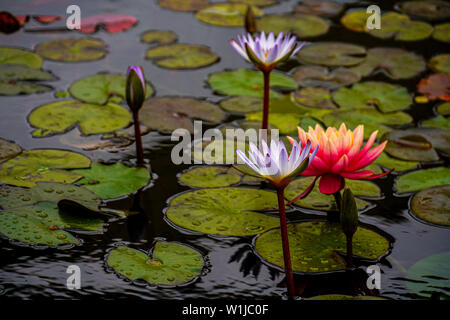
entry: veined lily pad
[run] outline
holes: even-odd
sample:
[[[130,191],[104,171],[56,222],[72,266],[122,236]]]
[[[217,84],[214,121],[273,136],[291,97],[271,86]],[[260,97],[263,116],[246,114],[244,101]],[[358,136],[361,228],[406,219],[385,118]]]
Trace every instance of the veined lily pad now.
[[[130,28],[135,25],[138,21],[136,17],[131,15],[127,15],[107,13],[108,14],[100,14],[92,16],[86,17],[81,18],[81,27],[80,32],[88,34],[91,34],[97,31],[99,27],[103,27],[107,32],[111,33],[115,33],[124,31]]]
[[[345,236],[339,223],[326,222],[322,221],[308,221],[306,222],[294,223],[288,224],[288,232],[291,251],[292,267],[294,272],[305,273],[317,273],[341,270],[345,269],[346,263],[344,258],[337,253],[345,254],[346,250],[346,243]],[[365,227],[359,226],[353,237],[353,254],[360,257],[371,260],[376,260],[387,254],[391,245],[388,240],[380,234]],[[265,261],[279,268],[284,268],[282,244],[281,239],[281,233],[279,228],[275,228],[257,236],[254,244],[257,252]]]
[[[327,33],[329,29],[329,25],[327,21],[317,16],[312,15],[294,14],[272,14],[274,15],[269,15],[259,18],[256,23],[258,31],[273,32],[277,35],[280,31],[286,33],[293,32],[301,38],[305,38],[316,37]]]
[[[232,185],[238,183],[241,179],[240,175],[236,174],[230,174],[230,167],[214,166],[200,166],[191,168],[187,171],[183,172],[179,177],[180,182],[190,187],[195,188],[209,188],[224,187]]]
[[[205,67],[210,65],[219,61],[220,59],[215,53],[210,50],[210,48],[202,45],[180,44],[170,44],[149,49],[146,53],[145,59],[158,59],[154,61],[158,66],[171,69],[192,69]]]
[[[46,59],[50,60],[66,62],[78,62],[98,60],[104,57],[107,52],[107,46],[103,41],[90,38],[74,38],[68,39],[53,40],[41,43],[35,49],[37,53]]]
[[[438,73],[439,74],[434,74],[428,77],[423,79],[418,83],[417,88],[419,92],[425,96],[430,100],[434,100],[438,99],[446,101],[450,101],[450,74]]]
[[[429,0],[425,1],[407,1],[399,3],[399,9],[404,12],[410,15],[419,17],[428,20],[438,20],[450,18],[450,7],[449,3],[445,1],[435,0]]]
[[[293,96],[296,102],[304,106],[315,108],[326,109],[336,109],[337,107],[333,102],[331,98],[331,93],[329,89],[323,88],[302,88],[295,92]]]
[[[444,23],[436,26],[435,25],[434,31],[432,37],[437,40],[439,41],[446,42],[450,42],[450,23]]]
[[[362,78],[359,74],[346,68],[338,68],[330,72],[327,67],[317,66],[302,66],[292,76],[295,81],[302,87],[320,87],[327,88],[331,90],[341,88],[339,87],[344,87],[359,81]]]
[[[276,194],[268,191],[245,188],[230,187],[226,188],[213,188],[186,192],[178,195],[170,201],[166,214],[167,218],[176,225],[191,230],[208,234],[213,234],[233,236],[244,236],[257,234],[274,227],[279,226],[279,219],[255,211],[270,210],[275,210],[278,208]]]
[[[374,296],[353,296],[337,294],[327,294],[329,295],[324,295],[316,296],[309,298],[306,299],[309,300],[358,300],[356,301],[365,300],[386,300],[385,298]]]
[[[450,185],[445,185],[443,186],[435,187],[423,190],[414,195],[411,202],[411,210],[415,216],[421,219],[437,225],[450,226]]]
[[[9,159],[13,158],[22,152],[22,150],[20,146],[14,143],[4,139],[0,138],[0,163],[7,161]]]
[[[27,94],[47,92],[52,90],[52,87],[45,85],[35,83],[34,81],[49,81],[57,79],[50,73],[42,70],[29,67],[25,65],[11,64],[0,64],[0,95],[8,95]]]
[[[396,182],[395,187],[396,192],[400,194],[413,192],[437,186],[445,185],[450,184],[450,168],[442,167],[420,170],[407,173],[399,177]]]
[[[331,17],[337,15],[341,12],[343,8],[342,4],[337,3],[332,1],[314,0],[304,0],[306,1],[301,1],[298,5],[294,7],[294,12],[302,14],[314,15],[326,17]]]
[[[395,169],[396,172],[404,171],[412,169],[417,167],[419,163],[419,162],[415,161],[411,161],[401,160],[390,157],[387,153],[383,152],[379,156],[375,161],[374,163],[382,166],[389,169]]]
[[[428,65],[434,72],[439,73],[445,73],[449,74],[450,72],[450,54],[441,54],[435,56],[429,61]]]
[[[237,3],[247,4],[248,5],[260,7],[270,6],[278,3],[278,0],[228,0],[228,2]]]
[[[408,79],[416,76],[425,70],[425,62],[421,56],[419,56],[412,52],[397,48],[375,48],[367,50],[367,57],[364,62],[349,69],[356,72],[364,77],[370,75],[374,70],[383,69],[390,78],[397,79]]]
[[[299,51],[298,56],[302,62],[307,63],[329,66],[353,66],[359,64],[365,60],[366,50],[364,47],[356,45],[344,43],[317,43],[306,46]]]
[[[173,242],[168,242],[158,241],[151,252],[150,256],[142,251],[122,246],[117,247],[110,252],[106,261],[108,266],[114,269],[114,271],[132,281],[139,280],[143,280],[152,285],[159,285],[176,286],[190,281],[201,275],[204,264],[203,256],[197,251],[188,246]]]
[[[263,80],[263,76],[261,72],[244,69],[236,69],[238,70],[214,73],[209,77],[208,82],[211,87],[216,93],[224,95],[255,97],[263,98],[263,88],[264,84]],[[290,90],[295,90],[297,86],[296,82],[291,78],[280,73],[272,72],[270,76],[270,86]],[[280,97],[280,95],[272,90],[270,94],[271,98]]]
[[[69,90],[72,96],[77,99],[86,102],[96,104],[105,104],[112,96],[116,96],[125,100],[126,77],[124,75],[101,73],[95,75],[89,76],[76,81],[72,84]],[[147,83],[146,90],[146,97],[150,96],[154,94],[153,88]]]
[[[405,109],[412,104],[412,99],[406,88],[384,82],[370,81],[371,82],[358,83],[353,85],[352,88],[341,88],[333,94],[334,101],[342,108],[347,108],[364,107],[374,105],[383,113],[387,113]]]
[[[82,176],[72,171],[63,170],[63,169],[86,168],[90,167],[90,160],[85,156],[74,152],[62,150],[50,149],[37,149],[33,150],[24,151],[19,155],[14,158],[0,164],[0,182],[16,186],[30,187],[34,186],[37,181],[45,181],[67,183],[72,183],[80,179]]]
[[[150,174],[146,168],[140,168],[128,167],[120,163],[109,165],[98,163],[92,163],[92,168],[75,170],[72,171],[84,177],[76,183],[94,192],[102,199],[109,199],[116,198],[133,193],[148,184],[150,178]]]
[[[424,298],[428,299],[431,298],[432,294],[439,294],[443,299],[448,300],[450,287],[450,270],[448,266],[450,262],[450,251],[445,252],[429,256],[417,262],[409,268],[406,278],[412,280],[407,283],[408,288],[413,292]]]
[[[226,114],[214,104],[204,101],[191,98],[160,97],[162,98],[151,98],[146,100],[140,112],[140,121],[146,126],[152,129],[164,131],[172,131],[178,128],[184,128],[193,133],[194,129],[192,119],[199,119],[213,123],[219,123],[225,118]]]
[[[43,61],[41,57],[37,54],[33,52],[23,49],[11,47],[0,47],[0,64],[14,64],[27,66],[31,68],[38,69],[42,67]]]
[[[144,32],[140,37],[141,42],[148,43],[168,44],[171,43],[176,42],[178,39],[177,35],[174,32],[170,31],[151,30],[151,31]]]
[[[248,8],[248,4],[238,3],[216,3],[203,8],[196,13],[196,18],[200,21],[209,24],[228,27],[243,27],[246,13]],[[254,16],[257,17],[261,16],[265,13],[262,10],[256,7],[252,6],[252,11]]]
[[[306,198],[296,201],[295,204],[301,207],[315,210],[328,211],[336,211],[337,209],[336,203],[334,197],[331,195],[322,194],[318,189],[317,182],[316,185],[309,195]],[[346,186],[349,187],[356,196],[361,196],[379,198],[381,195],[381,191],[377,185],[368,181],[352,180],[346,179]],[[315,177],[302,177],[291,182],[289,186],[286,189],[286,197],[289,201],[293,199],[303,192],[313,181]],[[366,201],[356,198],[357,206],[359,210],[362,210],[371,205],[371,204]]]
[[[238,113],[244,113],[261,111],[263,107],[263,102],[261,98],[255,97],[247,97],[232,97],[225,100],[222,100],[219,104],[223,109],[229,112]]]
[[[87,135],[110,132],[126,127],[131,122],[131,116],[128,110],[119,105],[110,103],[105,105],[100,105],[85,103],[75,100],[63,100],[39,107],[33,110],[28,117],[29,123],[38,129],[33,132],[33,136],[38,137],[46,136],[57,133],[62,133],[73,128],[73,126],[78,125],[82,133]]]
[[[199,10],[209,5],[209,1],[207,0],[160,0],[159,2],[158,0],[158,5],[166,9],[176,11],[185,11],[183,12],[195,11]]]

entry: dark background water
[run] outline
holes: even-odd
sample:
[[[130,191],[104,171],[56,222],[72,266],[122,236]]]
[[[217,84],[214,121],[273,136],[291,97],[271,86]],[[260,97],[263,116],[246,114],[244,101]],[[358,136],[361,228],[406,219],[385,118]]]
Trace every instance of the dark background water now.
[[[146,299],[225,298],[255,298],[282,297],[285,289],[279,286],[283,279],[283,274],[262,264],[252,251],[251,238],[217,237],[184,233],[171,227],[162,217],[169,197],[188,189],[177,182],[176,174],[189,166],[174,166],[170,160],[171,145],[170,136],[152,132],[143,137],[145,154],[158,178],[142,192],[138,201],[142,214],[110,223],[104,235],[81,236],[84,245],[65,250],[48,249],[40,250],[15,246],[4,240],[0,240],[0,295],[24,298],[42,297],[59,298],[126,298],[137,297]],[[240,28],[223,28],[204,24],[196,20],[192,13],[175,12],[162,9],[152,0],[83,1],[61,0],[9,1],[1,0],[0,10],[7,10],[17,15],[31,14],[64,15],[68,4],[80,5],[82,17],[103,13],[131,14],[139,18],[139,23],[127,31],[115,34],[100,31],[92,35],[108,44],[109,52],[104,59],[83,63],[64,63],[45,60],[43,69],[52,71],[60,80],[50,83],[57,90],[67,90],[73,81],[102,71],[123,74],[130,63],[142,65],[158,96],[184,96],[201,97],[216,102],[223,98],[212,94],[206,83],[207,76],[213,72],[249,66],[228,44],[228,40],[244,30]],[[378,206],[360,215],[360,220],[378,227],[396,239],[391,254],[382,264],[381,295],[396,299],[410,298],[404,278],[407,269],[417,261],[430,255],[450,250],[450,230],[425,224],[414,219],[408,212],[409,197],[398,197],[393,194],[392,188],[394,177],[377,181],[383,190],[384,198],[375,202]],[[182,242],[197,248],[207,257],[208,265],[203,276],[193,283],[175,288],[158,288],[133,284],[119,278],[105,267],[104,257],[108,250],[119,242],[145,250],[150,249],[156,238]],[[191,71],[178,71],[159,68],[143,57],[150,46],[139,41],[139,36],[144,30],[173,30],[178,35],[180,43],[205,44],[220,56],[220,62],[209,67]],[[31,137],[32,129],[25,118],[33,108],[56,100],[53,92],[0,98],[0,137],[14,141],[25,149],[42,148],[61,148],[81,152],[78,148],[68,146],[60,141],[61,135],[38,139]],[[333,18],[329,33],[310,41],[340,41],[363,45],[368,48],[382,46],[402,47],[420,54],[428,61],[430,57],[447,51],[444,45],[434,40],[407,43],[388,41],[349,31],[340,25],[339,18]],[[26,32],[22,30],[11,35],[0,34],[0,45],[33,49],[38,43],[49,40],[85,36],[75,32]],[[339,273],[330,276],[298,277],[299,282],[308,281],[306,296],[322,293],[348,293],[345,274]],[[109,153],[101,151],[82,151],[93,160],[126,161],[134,158],[134,146],[119,153]],[[82,290],[73,291],[66,289],[67,267],[73,264],[80,266],[82,273]],[[416,121],[432,117],[432,103],[422,105],[413,105],[408,111]],[[383,11],[393,8],[394,1],[353,2],[347,2],[350,7],[366,7],[371,4],[378,4]],[[267,13],[278,13],[290,11],[297,1],[284,1],[277,5],[263,9]],[[416,78],[394,82],[407,87],[412,95],[419,79],[432,72],[428,70]],[[125,199],[110,205],[121,207],[131,207],[133,199]],[[288,215],[293,220],[304,218],[300,208]],[[363,80],[375,79],[394,83],[382,73]],[[25,28],[40,27],[36,22],[30,22]]]

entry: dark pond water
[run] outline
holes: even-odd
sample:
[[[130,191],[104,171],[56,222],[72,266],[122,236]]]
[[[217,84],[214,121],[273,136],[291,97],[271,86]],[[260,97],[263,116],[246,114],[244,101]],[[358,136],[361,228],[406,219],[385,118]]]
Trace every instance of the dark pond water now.
[[[170,197],[187,189],[178,183],[176,175],[189,166],[174,166],[170,160],[171,145],[170,136],[152,132],[143,137],[145,154],[157,179],[139,195],[138,205],[142,214],[110,222],[104,235],[82,236],[84,244],[67,250],[46,249],[40,250],[16,246],[0,239],[0,295],[23,298],[44,297],[69,299],[82,297],[103,298],[183,299],[188,298],[253,298],[282,297],[285,291],[280,285],[284,278],[283,274],[263,264],[251,249],[252,237],[214,237],[184,233],[172,227],[164,220],[163,211]],[[64,0],[2,1],[0,8],[17,14],[64,14],[68,5],[76,3],[81,7],[82,16],[103,13],[131,14],[139,18],[139,24],[125,32],[110,34],[100,31],[93,35],[108,44],[109,54],[103,59],[91,62],[71,64],[45,60],[43,68],[51,71],[60,79],[52,84],[56,90],[66,90],[73,81],[101,71],[123,73],[130,64],[142,64],[158,96],[179,96],[202,97],[216,103],[223,97],[214,95],[205,82],[209,74],[226,69],[250,67],[228,44],[228,40],[243,30],[239,28],[223,28],[204,24],[196,20],[191,13],[172,12],[161,8],[153,0],[81,1]],[[417,261],[430,255],[450,250],[450,233],[448,229],[425,224],[412,217],[408,211],[409,197],[396,197],[392,191],[395,175],[377,182],[385,197],[376,203],[375,207],[361,214],[360,221],[376,226],[391,235],[395,240],[391,255],[382,261],[381,295],[395,299],[410,299],[404,272]],[[121,279],[105,267],[104,255],[119,242],[145,250],[150,249],[157,238],[182,242],[198,249],[207,257],[208,265],[201,277],[193,283],[175,288],[157,288],[133,284]],[[220,55],[220,62],[209,67],[191,71],[177,71],[159,68],[143,57],[149,45],[139,42],[139,35],[144,31],[153,29],[173,30],[182,42],[204,44]],[[54,92],[40,94],[5,97],[0,97],[0,137],[14,141],[24,149],[43,148],[59,148],[80,151],[61,142],[61,135],[38,139],[31,136],[32,129],[25,116],[35,107],[54,101]],[[431,40],[408,43],[381,40],[346,30],[336,18],[331,20],[330,32],[312,41],[338,41],[359,44],[369,48],[379,46],[402,47],[422,55],[427,61],[434,55],[447,52],[444,44]],[[332,275],[296,278],[299,282],[308,281],[305,296],[329,293],[351,293],[344,272]],[[22,30],[12,35],[0,35],[0,45],[33,49],[39,42],[66,37],[68,33],[48,32],[26,32]],[[93,161],[134,161],[134,146],[122,152],[84,151]],[[82,290],[71,291],[66,288],[67,267],[73,264],[80,266],[82,273]],[[412,105],[406,112],[412,115],[415,121],[432,117],[432,104]],[[264,9],[266,13],[288,12],[297,1],[283,1],[278,5]],[[376,3],[384,10],[391,9],[394,2],[389,1],[350,2],[350,6],[361,7]],[[113,207],[123,208],[132,207],[133,199],[124,199],[108,204]],[[395,81],[413,92],[420,76],[406,81]],[[297,208],[288,215],[293,221],[307,217]],[[382,74],[367,78],[393,82]],[[84,36],[73,31],[69,36],[78,37]],[[324,216],[321,212],[312,216]]]

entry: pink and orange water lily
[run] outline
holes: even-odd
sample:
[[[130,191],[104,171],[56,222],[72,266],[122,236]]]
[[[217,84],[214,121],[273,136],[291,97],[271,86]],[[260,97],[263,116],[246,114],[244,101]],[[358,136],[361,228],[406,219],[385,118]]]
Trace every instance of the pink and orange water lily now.
[[[298,127],[298,136],[302,144],[305,145],[307,140],[312,142],[312,149],[319,145],[319,150],[314,159],[302,174],[304,176],[313,176],[320,177],[319,184],[319,189],[322,194],[333,194],[344,188],[345,184],[345,179],[363,180],[379,178],[386,175],[393,170],[380,174],[375,174],[372,170],[362,170],[372,163],[383,151],[386,145],[386,141],[371,149],[375,141],[378,131],[374,131],[370,136],[366,144],[363,147],[364,133],[364,126],[360,125],[353,131],[346,128],[343,122],[338,130],[334,127],[328,127],[325,131],[318,123],[315,128],[310,127],[307,132]],[[289,138],[291,143],[295,143],[295,139]]]

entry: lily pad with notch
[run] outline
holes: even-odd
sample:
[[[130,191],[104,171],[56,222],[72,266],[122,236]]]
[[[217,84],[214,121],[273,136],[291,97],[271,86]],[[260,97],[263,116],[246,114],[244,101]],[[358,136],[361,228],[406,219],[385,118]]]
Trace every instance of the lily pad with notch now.
[[[298,69],[295,72],[292,76],[299,86],[304,87],[320,87],[327,88],[332,90],[347,86],[357,82],[361,79],[361,76],[357,73],[346,68],[340,67],[331,71],[327,67],[317,66],[303,66]]]
[[[38,44],[35,50],[39,55],[49,60],[65,62],[81,62],[98,60],[104,57],[108,53],[106,44],[101,40],[90,38],[70,38],[68,39],[61,39],[48,41]]]
[[[312,15],[282,13],[284,14],[273,14],[264,16],[256,20],[257,30],[259,31],[272,32],[276,34],[281,32],[286,33],[293,33],[303,39],[304,38],[318,37],[327,33],[330,27],[327,21],[320,17]]]
[[[22,148],[18,145],[13,142],[0,138],[0,163],[4,162],[18,155],[22,152]]]
[[[100,14],[81,18],[81,23],[80,32],[87,34],[91,34],[97,31],[102,27],[108,32],[113,34],[124,31],[136,25],[138,21],[136,17],[132,15],[127,15],[108,13]]]
[[[321,43],[315,43],[302,48],[297,55],[302,63],[315,64],[327,66],[352,66],[362,63],[366,58],[366,49],[362,46],[344,43],[323,42]]]
[[[161,67],[172,69],[195,69],[205,67],[218,62],[220,59],[209,47],[201,45],[183,44],[168,44],[149,49],[146,53],[145,58],[148,59],[155,59],[155,64]]]
[[[2,46],[0,48],[0,64],[8,64],[21,65],[36,69],[40,69],[43,65],[43,61],[41,57],[37,54],[31,51],[19,48]]]
[[[177,41],[178,37],[175,33],[171,31],[155,30],[151,30],[145,32],[140,35],[140,41],[145,43],[154,44],[152,43],[163,44],[169,44]]]
[[[434,72],[439,73],[445,73],[450,74],[450,54],[439,54],[441,55],[437,55],[430,59],[428,63],[429,68],[433,70]]]
[[[243,3],[214,3],[199,10],[195,15],[198,20],[204,23],[214,25],[226,27],[244,27],[245,16],[247,12],[248,5]],[[255,6],[251,6],[252,12],[255,17],[263,16],[264,12],[262,10]]]
[[[432,37],[436,40],[443,42],[449,43],[450,41],[450,23],[444,23],[442,24],[436,25],[434,28],[434,33],[433,31]]]
[[[420,219],[436,225],[438,225],[450,227],[450,185],[443,185],[423,190],[415,194],[412,199],[410,204],[411,212]]]
[[[399,194],[403,194],[438,186],[446,185],[450,184],[450,169],[443,167],[435,167],[437,168],[425,169],[419,170],[407,173],[397,178],[395,185],[395,191]]]

